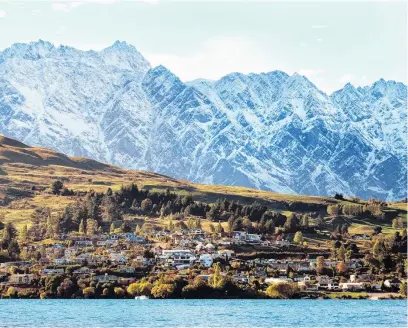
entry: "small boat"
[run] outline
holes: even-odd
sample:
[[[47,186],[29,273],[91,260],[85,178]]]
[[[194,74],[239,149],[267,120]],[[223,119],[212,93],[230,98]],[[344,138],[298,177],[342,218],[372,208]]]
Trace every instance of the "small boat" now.
[[[136,296],[135,299],[142,300],[149,299],[149,297],[143,295],[141,296]]]

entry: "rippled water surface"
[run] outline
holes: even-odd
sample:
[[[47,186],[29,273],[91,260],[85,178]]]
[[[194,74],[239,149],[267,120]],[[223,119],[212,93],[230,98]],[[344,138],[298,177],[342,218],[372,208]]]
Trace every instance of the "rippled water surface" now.
[[[330,300],[155,300],[0,300],[0,327],[156,327],[293,327],[297,326],[308,327],[407,327],[406,301]]]

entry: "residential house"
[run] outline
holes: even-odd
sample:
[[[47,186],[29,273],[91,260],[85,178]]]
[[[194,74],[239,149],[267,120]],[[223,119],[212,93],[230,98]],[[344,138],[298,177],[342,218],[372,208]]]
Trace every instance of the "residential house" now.
[[[399,289],[402,282],[398,279],[394,279],[396,278],[392,279],[388,279],[384,281],[384,286],[389,287],[387,288],[392,288]]]
[[[323,289],[327,289],[329,288],[329,284],[332,285],[333,283],[333,279],[326,275],[321,275],[323,276],[318,276],[316,277],[317,283],[318,288]]]
[[[54,276],[61,275],[65,273],[65,270],[61,268],[57,269],[52,269],[53,268],[49,269],[46,269],[42,270],[42,274],[46,276]]]
[[[56,265],[65,265],[74,263],[74,261],[73,260],[69,258],[64,258],[64,257],[62,258],[58,258],[53,260],[53,263]]]
[[[114,275],[108,275],[107,273],[104,275],[98,275],[93,277],[93,280],[99,282],[97,283],[101,283],[118,282],[119,281],[119,277]]]
[[[12,274],[9,278],[9,283],[13,285],[27,285],[31,284],[34,279],[35,279],[35,275],[33,274]]]
[[[213,259],[211,255],[209,254],[201,254],[198,261],[200,264],[207,268],[211,267],[213,263]]]
[[[73,275],[84,277],[89,276],[93,271],[87,267],[82,267],[73,271]]]
[[[280,277],[276,278],[272,277],[269,277],[265,279],[265,283],[271,285],[275,283],[289,282],[293,282],[294,281],[290,278],[286,277]]]
[[[75,241],[75,246],[82,247],[88,247],[93,246],[93,244],[92,240],[79,240]]]
[[[119,267],[119,272],[124,273],[132,274],[135,273],[135,268],[130,266],[123,266]]]
[[[344,291],[360,291],[365,290],[365,288],[362,282],[347,282],[343,283],[339,283],[339,287]]]

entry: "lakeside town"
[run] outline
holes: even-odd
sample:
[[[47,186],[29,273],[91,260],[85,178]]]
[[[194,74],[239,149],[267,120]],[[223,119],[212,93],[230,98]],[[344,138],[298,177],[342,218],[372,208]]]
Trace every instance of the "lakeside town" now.
[[[0,293],[2,298],[274,298],[396,299],[406,298],[407,261],[406,256],[407,241],[406,222],[402,219],[392,219],[392,233],[383,231],[381,225],[372,225],[372,232],[362,234],[350,232],[350,219],[370,218],[374,221],[389,220],[387,204],[373,200],[363,204],[360,199],[346,200],[341,194],[334,197],[342,202],[331,205],[295,204],[296,211],[277,212],[260,203],[246,204],[220,199],[210,204],[196,201],[191,195],[178,195],[167,190],[162,192],[148,192],[132,184],[114,192],[109,187],[106,193],[88,192],[77,193],[65,187],[62,181],[54,181],[48,189],[35,191],[56,196],[56,200],[66,197],[75,199],[60,215],[54,215],[46,208],[37,208],[31,218],[31,224],[17,228],[11,223],[4,224],[0,236]]]

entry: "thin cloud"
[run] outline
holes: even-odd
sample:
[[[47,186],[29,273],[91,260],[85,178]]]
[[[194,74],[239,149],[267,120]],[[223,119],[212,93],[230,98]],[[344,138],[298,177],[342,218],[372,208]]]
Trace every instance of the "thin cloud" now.
[[[83,5],[90,4],[115,4],[121,2],[120,0],[79,0],[77,1],[62,0],[58,1],[54,1],[51,5],[54,10],[68,12]],[[158,0],[133,0],[136,2],[142,2],[150,4],[156,4],[160,1]]]
[[[271,66],[271,54],[259,44],[250,39],[242,37],[213,37],[201,43],[193,53],[184,55],[164,53],[146,53],[146,58],[155,66],[162,64],[173,72],[183,80],[187,81],[199,78],[216,79],[233,72],[240,72],[245,74],[253,72],[258,73],[274,69],[281,66],[277,63]]]
[[[353,74],[345,74],[341,76],[339,80],[342,83],[346,83],[350,82],[350,83],[356,79],[356,76]]]
[[[328,25],[314,25],[313,24],[312,29],[323,29],[328,28]]]
[[[324,71],[323,69],[312,69],[308,68],[306,69],[302,69],[298,71],[298,73],[307,77],[310,78],[314,77],[325,72]]]
[[[57,11],[61,11],[68,12],[75,8],[76,8],[86,3],[82,2],[56,2],[51,4],[53,10]]]

